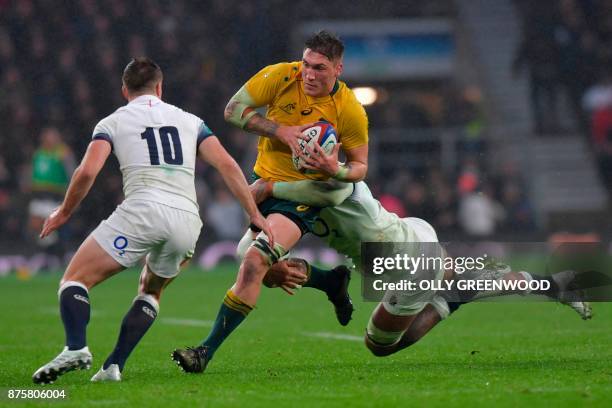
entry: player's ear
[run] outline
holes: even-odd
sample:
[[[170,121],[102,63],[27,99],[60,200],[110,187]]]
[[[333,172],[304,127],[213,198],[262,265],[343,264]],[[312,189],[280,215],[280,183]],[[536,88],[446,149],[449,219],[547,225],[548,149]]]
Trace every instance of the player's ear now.
[[[337,63],[335,68],[336,72],[336,77],[338,77],[342,74],[343,70],[343,62],[341,58]]]
[[[122,89],[121,87],[122,94],[125,99],[129,101],[129,97],[127,87],[126,88],[125,84],[122,84]]]
[[[160,81],[156,84],[155,89],[155,90],[157,97],[161,99],[162,95],[162,81]]]

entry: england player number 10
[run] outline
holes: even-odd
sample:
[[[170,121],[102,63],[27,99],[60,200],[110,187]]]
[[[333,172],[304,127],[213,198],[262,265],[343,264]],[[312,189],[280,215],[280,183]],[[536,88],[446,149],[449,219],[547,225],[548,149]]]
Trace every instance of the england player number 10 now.
[[[173,126],[166,126],[159,128],[159,136],[161,143],[163,154],[165,164],[178,165],[183,164],[183,157],[180,138],[179,139],[178,129]],[[149,151],[150,161],[151,165],[160,165],[160,161],[155,136],[154,128],[148,126],[145,131],[141,135],[142,139],[146,140]],[[172,141],[172,148],[170,145],[170,138]]]

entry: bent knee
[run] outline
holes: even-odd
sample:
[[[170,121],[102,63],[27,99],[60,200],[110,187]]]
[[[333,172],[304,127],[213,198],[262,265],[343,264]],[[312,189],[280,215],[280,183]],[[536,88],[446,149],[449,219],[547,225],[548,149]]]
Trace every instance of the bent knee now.
[[[249,229],[247,230],[239,242],[236,249],[236,254],[237,258],[241,261],[243,260],[248,250],[255,239],[254,233]]]

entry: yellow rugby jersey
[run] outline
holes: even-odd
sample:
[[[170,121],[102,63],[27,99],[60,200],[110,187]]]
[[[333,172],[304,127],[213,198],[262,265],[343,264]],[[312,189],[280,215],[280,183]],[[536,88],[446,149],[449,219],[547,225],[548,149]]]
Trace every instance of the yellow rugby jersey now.
[[[267,106],[266,118],[282,125],[292,126],[303,125],[325,119],[334,126],[343,149],[348,150],[368,144],[368,122],[365,110],[345,83],[341,81],[337,81],[330,95],[316,98],[304,94],[301,73],[302,61],[298,62],[281,63],[265,67],[246,83],[245,87],[257,107]],[[258,144],[258,154],[254,169],[255,173],[263,178],[278,181],[293,181],[307,179],[325,179],[321,173],[304,174],[295,169],[292,162],[292,154],[289,147],[277,139],[260,136]]]

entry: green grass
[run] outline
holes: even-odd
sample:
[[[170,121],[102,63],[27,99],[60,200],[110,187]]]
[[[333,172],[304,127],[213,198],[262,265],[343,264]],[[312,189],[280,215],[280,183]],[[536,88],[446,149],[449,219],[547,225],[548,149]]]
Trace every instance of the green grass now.
[[[88,381],[113,347],[121,319],[135,295],[137,283],[136,271],[125,272],[94,289],[91,298],[94,313],[88,331],[89,346],[94,354],[93,370],[68,373],[50,387],[66,390],[68,396],[64,401],[46,402],[53,406],[284,406],[466,406],[517,406],[521,405],[572,406],[609,406],[612,393],[612,303],[596,303],[594,320],[584,323],[567,307],[545,302],[507,303],[483,303],[466,305],[412,348],[386,358],[372,357],[360,341],[312,337],[313,333],[333,333],[361,337],[374,304],[359,301],[359,279],[353,279],[352,291],[357,309],[353,322],[344,329],[336,323],[331,306],[322,294],[305,288],[296,296],[290,297],[278,290],[265,289],[257,308],[222,347],[203,375],[188,375],[179,371],[168,356],[174,347],[198,344],[210,328],[170,324],[168,318],[213,321],[225,291],[233,283],[235,267],[209,273],[193,270],[186,271],[170,286],[163,299],[158,320],[128,360],[122,383],[114,384],[93,384]],[[34,405],[42,402],[29,401],[17,403],[6,398],[8,389],[38,388],[30,381],[33,371],[61,351],[64,336],[58,313],[56,290],[59,274],[20,281],[13,277],[0,279],[0,388],[0,406]]]

